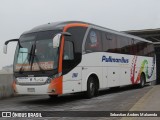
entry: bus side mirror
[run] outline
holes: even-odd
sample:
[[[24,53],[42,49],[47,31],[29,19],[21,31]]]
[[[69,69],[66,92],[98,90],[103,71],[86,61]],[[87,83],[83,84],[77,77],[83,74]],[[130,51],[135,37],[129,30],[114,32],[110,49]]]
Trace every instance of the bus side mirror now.
[[[6,54],[7,54],[7,44],[10,42],[18,41],[19,46],[21,47],[19,40],[20,39],[13,39],[6,41],[4,44],[3,49],[3,53]]]
[[[67,36],[71,36],[71,33],[67,32],[63,32],[56,34],[53,39],[53,48],[58,48],[60,44],[61,37],[62,35]]]
[[[3,48],[3,53],[6,54],[7,54],[7,45],[4,45]]]
[[[56,35],[55,35],[53,39],[53,48],[58,48],[60,44],[61,33],[60,35],[60,33]]]

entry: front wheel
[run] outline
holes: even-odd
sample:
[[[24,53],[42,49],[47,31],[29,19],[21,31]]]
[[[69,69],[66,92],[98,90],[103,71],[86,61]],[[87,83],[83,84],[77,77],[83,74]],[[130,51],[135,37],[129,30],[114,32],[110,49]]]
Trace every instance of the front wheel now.
[[[93,77],[89,77],[87,85],[87,89],[86,96],[87,98],[91,98],[95,96],[96,90],[96,85]]]

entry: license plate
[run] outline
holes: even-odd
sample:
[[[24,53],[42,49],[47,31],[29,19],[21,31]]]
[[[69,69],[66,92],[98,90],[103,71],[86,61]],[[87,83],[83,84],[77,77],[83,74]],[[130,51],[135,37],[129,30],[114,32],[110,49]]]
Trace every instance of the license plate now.
[[[35,92],[35,88],[27,88],[27,91],[30,92]]]

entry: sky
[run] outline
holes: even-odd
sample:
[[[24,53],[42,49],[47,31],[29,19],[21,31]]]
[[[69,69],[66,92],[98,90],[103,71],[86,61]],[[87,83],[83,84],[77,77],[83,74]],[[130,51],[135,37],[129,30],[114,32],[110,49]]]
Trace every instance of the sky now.
[[[74,20],[89,22],[95,24],[108,28],[120,31],[133,30],[149,29],[160,28],[160,0],[0,0],[0,70],[4,66],[9,65],[13,63],[14,54],[16,46],[16,43],[9,43],[8,48],[8,53],[3,55],[3,45],[6,40],[17,38],[25,31],[32,29],[33,27],[51,22],[63,21]]]

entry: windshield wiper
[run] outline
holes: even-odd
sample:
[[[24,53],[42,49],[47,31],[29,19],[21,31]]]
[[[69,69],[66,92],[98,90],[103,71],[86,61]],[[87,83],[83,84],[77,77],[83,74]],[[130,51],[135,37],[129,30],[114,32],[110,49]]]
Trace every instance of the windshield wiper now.
[[[31,68],[32,71],[33,61],[34,63],[34,57],[37,62],[35,63],[37,63],[39,68],[42,73],[46,73],[45,72],[44,68],[43,70],[39,63],[39,60],[36,54],[35,53],[36,45],[34,43],[34,47],[32,44],[31,58],[30,60]]]
[[[45,71],[41,66],[40,64],[39,66],[39,60],[37,56],[38,55],[35,55],[35,59],[37,62],[35,63],[37,63],[39,68],[42,73],[45,73]]]
[[[31,58],[30,56],[29,64],[31,64],[31,70],[32,72],[32,68],[34,60],[35,53],[36,45],[35,44],[33,45],[32,46],[30,54]]]
[[[29,63],[30,64],[32,57],[33,50],[33,46],[32,44],[31,49],[29,55],[28,61]]]
[[[31,63],[31,72],[32,70],[33,63],[34,61],[34,57],[35,59],[37,62],[35,63],[37,63],[39,68],[42,73],[46,73],[45,72],[44,68],[43,70],[39,63],[39,59],[38,58],[36,54],[35,56],[35,52],[36,46],[34,46],[32,45],[30,53],[28,53],[29,55],[25,60],[22,65],[19,71],[20,74],[22,74],[24,70],[23,67],[26,62],[27,58],[30,65]]]

